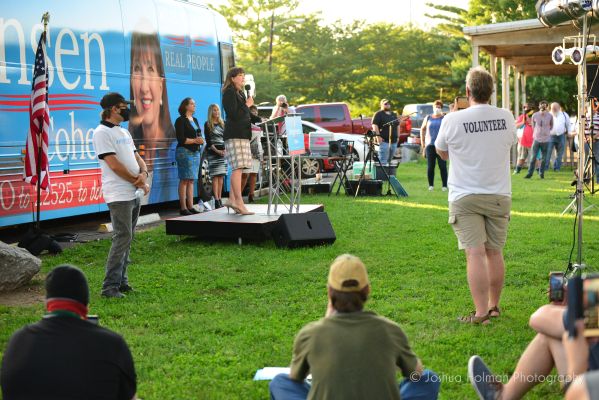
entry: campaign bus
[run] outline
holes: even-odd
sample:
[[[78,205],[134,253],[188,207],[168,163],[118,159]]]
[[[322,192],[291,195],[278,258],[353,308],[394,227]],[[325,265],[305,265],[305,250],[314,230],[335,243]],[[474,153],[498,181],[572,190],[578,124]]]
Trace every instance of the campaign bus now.
[[[211,103],[221,104],[221,90],[225,74],[234,64],[234,51],[230,28],[222,15],[202,5],[176,0],[152,0],[58,1],[29,0],[4,2],[0,10],[0,226],[33,222],[36,205],[36,187],[23,181],[24,152],[29,126],[29,106],[33,65],[39,39],[44,29],[40,19],[45,12],[50,12],[47,40],[47,55],[50,117],[48,154],[50,166],[51,193],[41,191],[41,219],[46,220],[109,210],[102,197],[100,168],[92,143],[93,132],[100,122],[100,100],[107,92],[118,92],[133,101],[130,122],[121,124],[130,131],[138,151],[148,166],[150,191],[142,200],[142,205],[178,200],[177,188],[179,183],[175,159],[176,137],[173,125],[178,115],[178,106],[185,97],[192,97],[196,103],[196,117],[202,129]],[[207,163],[204,157],[197,187],[203,198],[209,198],[211,187],[206,172]]]

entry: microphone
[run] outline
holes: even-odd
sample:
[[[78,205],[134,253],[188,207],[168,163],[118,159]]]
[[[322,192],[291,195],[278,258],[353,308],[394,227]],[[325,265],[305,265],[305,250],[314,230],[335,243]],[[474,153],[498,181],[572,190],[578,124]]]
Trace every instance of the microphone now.
[[[247,93],[247,98],[250,98],[251,97],[250,93],[251,89],[251,85],[247,84],[245,85],[246,95]]]

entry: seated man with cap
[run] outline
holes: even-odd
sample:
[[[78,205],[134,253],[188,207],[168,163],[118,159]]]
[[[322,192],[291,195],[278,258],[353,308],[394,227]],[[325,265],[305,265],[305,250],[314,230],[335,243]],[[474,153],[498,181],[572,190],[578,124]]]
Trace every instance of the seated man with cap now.
[[[329,303],[325,317],[302,328],[296,337],[294,344],[293,357],[289,374],[278,374],[269,385],[271,399],[378,399],[422,399],[433,400],[437,399],[440,387],[440,378],[429,370],[423,371],[421,362],[412,351],[406,334],[398,324],[371,311],[363,311],[364,305],[371,290],[365,266],[359,258],[346,254],[338,257],[331,266],[328,279],[328,289]],[[405,378],[398,386],[396,373],[398,369]],[[312,386],[304,381],[311,372]]]
[[[86,277],[80,269],[69,265],[61,265],[52,270],[47,276],[45,284],[47,314],[39,321],[15,331],[9,340],[5,350],[0,371],[0,384],[3,400],[31,399],[42,400],[96,399],[125,400],[136,399],[136,377],[132,355],[125,341],[120,335],[87,320],[89,297],[89,289]]]

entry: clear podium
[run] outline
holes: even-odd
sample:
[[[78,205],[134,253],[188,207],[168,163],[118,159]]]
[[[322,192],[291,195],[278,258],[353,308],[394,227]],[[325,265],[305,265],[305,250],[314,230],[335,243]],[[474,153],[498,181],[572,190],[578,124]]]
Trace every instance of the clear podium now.
[[[267,211],[264,215],[279,215],[286,212],[291,213],[295,212],[299,213],[301,197],[301,155],[291,155],[288,149],[285,149],[276,128],[277,124],[284,123],[286,117],[294,117],[303,115],[304,114],[291,113],[256,124],[258,126],[264,126],[266,135],[268,164],[269,170],[268,174],[269,198]],[[291,182],[290,196],[288,196],[283,187],[283,180],[281,174],[281,162],[288,159],[291,167],[286,177]],[[279,202],[286,209],[281,212],[278,210]],[[273,127],[271,133],[269,127]]]

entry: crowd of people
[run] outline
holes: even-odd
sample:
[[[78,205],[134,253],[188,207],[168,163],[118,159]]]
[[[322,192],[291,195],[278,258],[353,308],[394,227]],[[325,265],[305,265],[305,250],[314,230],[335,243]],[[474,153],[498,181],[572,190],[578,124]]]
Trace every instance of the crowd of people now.
[[[435,113],[426,121],[426,152],[430,168],[438,164],[442,171],[450,157],[452,162],[442,184],[449,189],[449,221],[457,237],[458,247],[466,253],[468,282],[475,309],[471,314],[457,317],[458,324],[490,325],[492,319],[501,318],[500,302],[505,276],[505,267],[502,250],[506,242],[511,209],[510,150],[519,139],[523,157],[527,151],[533,156],[528,174],[534,171],[537,151],[541,150],[540,177],[545,173],[550,142],[559,151],[561,139],[552,140],[551,133],[556,127],[562,136],[570,128],[565,114],[561,123],[558,104],[548,112],[546,102],[541,102],[538,113],[531,113],[534,107],[528,104],[518,123],[508,111],[488,105],[493,89],[493,78],[480,66],[471,69],[466,78],[466,90],[470,108],[442,116],[442,103],[435,103]],[[366,265],[356,257],[346,254],[336,258],[330,267],[327,284],[328,306],[324,317],[303,327],[295,337],[290,373],[277,375],[269,385],[271,399],[437,399],[442,380],[413,353],[408,336],[397,323],[364,308],[371,291]],[[47,314],[39,321],[18,330],[11,337],[4,352],[0,374],[3,399],[136,399],[137,379],[131,352],[121,336],[92,322],[89,316],[89,287],[84,273],[74,266],[63,265],[51,270],[45,281]],[[578,334],[574,337],[565,333],[569,305],[564,302],[542,307],[530,317],[530,325],[537,333],[521,357],[509,382],[504,385],[479,356],[473,354],[468,364],[468,378],[477,396],[485,400],[519,399],[549,375],[555,366],[568,399],[599,399],[599,344],[589,344],[582,333],[584,325],[581,319],[576,322]],[[100,161],[104,193],[115,231],[108,259],[101,296],[119,298],[132,289],[127,277],[130,247],[140,207],[140,199],[136,191],[148,192],[146,163],[138,154],[128,131],[118,124],[129,119],[129,103],[119,93],[109,93],[102,98],[102,121],[94,133],[94,147]],[[223,205],[243,215],[249,214],[241,197],[243,173],[248,170],[250,184],[253,167],[252,142],[259,143],[251,123],[261,121],[251,109],[254,101],[243,94],[244,71],[233,67],[227,74],[223,92],[224,123],[217,104],[210,105],[204,129],[213,179],[223,178],[225,171],[224,157],[232,169],[231,196]],[[197,122],[193,98],[182,100],[175,125],[178,143],[177,160],[179,165],[181,212],[191,212],[189,185],[198,162],[197,146],[205,144]],[[385,100],[375,128],[384,142],[386,118],[390,117],[389,102]],[[284,98],[279,98],[273,116],[291,112]],[[518,138],[518,126],[532,129],[532,142]],[[387,147],[381,146],[383,154],[392,149],[394,138],[389,130]],[[404,378],[399,383],[395,378],[398,370]],[[311,385],[305,381],[310,373],[312,377]],[[39,381],[30,385],[32,376]]]

